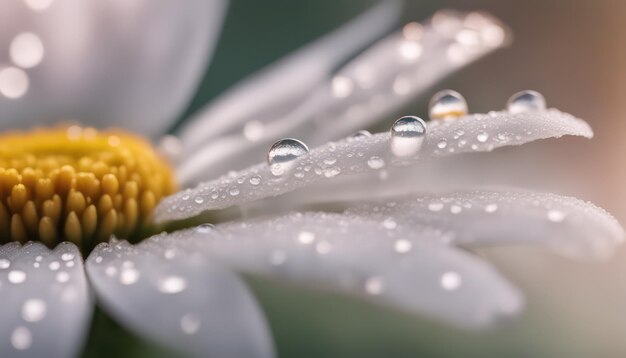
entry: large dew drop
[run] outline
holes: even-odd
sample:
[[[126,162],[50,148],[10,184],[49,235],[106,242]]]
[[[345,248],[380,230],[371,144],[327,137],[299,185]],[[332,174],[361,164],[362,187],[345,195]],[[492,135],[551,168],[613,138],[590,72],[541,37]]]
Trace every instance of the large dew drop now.
[[[300,157],[308,153],[309,149],[304,143],[296,139],[286,138],[287,139],[282,139],[274,143],[271,147],[268,153],[267,160],[270,166],[272,174],[276,176],[279,176],[291,169],[295,160]]]
[[[452,90],[443,90],[436,93],[431,99],[429,105],[429,116],[431,120],[457,118],[467,114],[468,110],[467,102],[463,96],[457,92]]]
[[[391,141],[390,139],[391,150],[394,155],[400,157],[407,157],[415,155],[422,146],[426,132],[426,124],[422,119],[414,116],[405,116],[397,120],[391,127]]]
[[[508,112],[512,114],[536,111],[541,111],[546,109],[546,105],[545,98],[539,93],[535,91],[530,90],[520,91],[521,92],[516,93],[510,97],[507,103],[507,108]]]

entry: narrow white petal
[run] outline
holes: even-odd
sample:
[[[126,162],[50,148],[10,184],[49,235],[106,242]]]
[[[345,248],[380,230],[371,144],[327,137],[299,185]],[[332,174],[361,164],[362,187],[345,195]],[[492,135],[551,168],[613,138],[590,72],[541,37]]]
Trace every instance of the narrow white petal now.
[[[29,243],[22,246],[12,243],[0,247],[0,332],[0,357],[72,357],[78,354],[88,331],[88,326],[91,316],[93,301],[88,289],[80,253],[75,245],[68,243],[60,244],[52,251],[40,244]]]
[[[450,121],[432,121],[427,123],[427,133],[421,150],[410,158],[395,158],[390,149],[390,133],[381,133],[372,136],[326,144],[313,150],[307,155],[296,159],[292,170],[280,176],[274,176],[267,164],[263,163],[213,181],[202,183],[195,188],[181,192],[163,200],[155,210],[155,219],[160,222],[185,218],[194,216],[206,210],[219,209],[268,197],[275,196],[325,180],[331,180],[349,175],[377,172],[388,167],[420,164],[439,158],[460,153],[485,152],[499,147],[519,145],[540,139],[553,138],[569,135],[589,137],[593,135],[591,128],[582,120],[554,109],[540,112],[512,114],[505,112],[491,112],[487,114],[474,114]]]
[[[400,14],[400,1],[382,2],[337,30],[302,48],[237,84],[192,118],[186,122],[180,133],[185,154],[191,154],[204,144],[237,130],[241,134],[246,122],[253,120],[259,121],[261,116],[274,117],[284,115],[298,105],[319,83],[324,81],[334,69],[357,51],[367,45],[386,32],[394,25]]]
[[[590,203],[575,198],[543,193],[476,190],[439,195],[404,197],[390,202],[358,205],[348,211],[352,214],[359,215],[376,220],[391,218],[399,225],[419,228],[425,225],[441,229],[449,235],[448,239],[453,243],[464,246],[511,245],[533,245],[546,246],[566,255],[578,258],[605,258],[611,255],[624,239],[624,230],[614,218],[604,210]]]
[[[116,0],[101,2],[75,0],[51,1],[46,2],[12,1],[0,3],[0,21],[3,25],[0,35],[0,71],[9,66],[30,65],[20,70],[28,83],[25,92],[11,98],[2,94],[2,87],[16,86],[16,80],[0,76],[0,129],[28,128],[34,125],[53,124],[61,121],[76,120],[98,127],[117,126],[134,130],[146,135],[160,135],[174,122],[195,90],[221,27],[221,21],[226,8],[224,0],[161,1],[139,0],[130,1]],[[12,53],[11,45],[25,30],[39,41],[26,41]],[[42,56],[36,65],[30,66],[36,53]],[[33,51],[33,43],[37,45],[43,53]],[[50,5],[42,9],[34,3]]]
[[[112,316],[137,334],[189,355],[207,357],[274,357],[274,350],[269,329],[259,306],[247,288],[236,275],[196,254],[167,251],[165,245],[152,241],[133,246],[125,242],[98,245],[87,261],[87,272],[98,296],[105,308]]]
[[[165,242],[173,248],[188,253],[201,253],[248,273],[308,286],[330,289],[354,295],[382,304],[468,328],[478,328],[494,322],[498,317],[516,313],[524,306],[520,293],[486,263],[463,251],[441,243],[441,232],[426,228],[405,230],[391,222],[371,220],[349,215],[316,213],[297,213],[262,221],[256,221],[219,225],[213,229],[204,227],[157,236],[148,241]]]
[[[279,95],[265,88],[268,92],[260,96],[237,99],[236,108],[251,108],[250,114],[236,121],[223,116],[215,118],[233,129],[212,141],[204,132],[212,132],[217,125],[189,128],[197,133],[196,138],[205,138],[204,147],[193,144],[179,169],[179,175],[182,183],[193,184],[230,170],[237,170],[253,163],[256,155],[281,137],[298,137],[313,146],[337,139],[358,129],[363,129],[406,106],[429,87],[447,75],[502,46],[506,39],[506,31],[499,21],[487,15],[475,13],[439,13],[422,25],[411,24],[403,29],[384,38],[356,57],[332,75],[320,76],[316,71],[310,72],[322,81],[315,87],[302,94],[285,85],[283,90],[291,92],[290,102],[298,105],[279,110],[273,107],[262,110],[249,106],[250,102]],[[499,42],[484,35],[490,31],[500,33]],[[182,142],[187,142],[191,135],[186,132]],[[301,75],[289,77],[290,83],[295,78],[301,80]],[[300,72],[307,74],[309,70],[303,67]],[[467,42],[468,35],[477,41]]]

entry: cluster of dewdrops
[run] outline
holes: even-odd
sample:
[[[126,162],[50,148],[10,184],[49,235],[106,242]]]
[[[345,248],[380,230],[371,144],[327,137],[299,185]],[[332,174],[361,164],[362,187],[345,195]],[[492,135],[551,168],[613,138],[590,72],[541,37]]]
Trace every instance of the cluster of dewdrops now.
[[[392,153],[398,157],[409,157],[414,155],[420,150],[426,134],[426,124],[424,120],[415,116],[404,116],[395,121],[390,130],[391,136],[390,144]],[[290,169],[295,160],[307,154],[309,150],[306,144],[299,140],[292,138],[285,138],[274,143],[268,151],[267,161],[273,175],[280,176]],[[455,91],[449,90],[443,90],[434,95],[429,104],[429,114],[430,120],[443,120],[460,118],[468,114],[467,102],[462,95]],[[526,90],[515,94],[507,101],[507,109],[511,114],[545,110],[546,104],[544,97],[536,91]],[[371,158],[368,162],[368,166],[373,169],[379,169],[384,164],[380,158]],[[367,130],[361,130],[352,135],[352,139],[371,135]]]

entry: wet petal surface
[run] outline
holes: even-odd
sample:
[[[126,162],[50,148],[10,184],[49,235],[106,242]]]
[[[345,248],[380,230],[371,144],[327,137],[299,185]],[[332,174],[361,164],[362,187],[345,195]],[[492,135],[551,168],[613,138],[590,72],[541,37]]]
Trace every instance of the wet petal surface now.
[[[296,213],[270,219],[218,225],[214,227],[205,225],[193,229],[157,236],[146,241],[170,245],[172,252],[199,253],[247,273],[298,284],[335,290],[368,299],[378,303],[468,328],[485,327],[499,317],[514,314],[522,308],[523,302],[519,292],[486,263],[466,252],[441,243],[443,232],[424,227],[406,230],[389,221],[375,221],[352,215],[316,213]]]
[[[191,356],[216,357],[274,357],[274,350],[270,332],[262,312],[256,301],[242,281],[235,274],[197,254],[191,252],[179,253],[154,240],[144,242],[136,246],[123,242],[98,245],[87,261],[87,272],[96,292],[104,307],[114,318],[139,335]]]
[[[475,114],[463,117],[457,120],[433,121],[427,123],[426,136],[419,152],[409,157],[395,157],[392,152],[389,133],[385,133],[333,142],[311,150],[309,154],[299,158],[291,165],[292,169],[281,175],[276,176],[265,162],[239,172],[235,172],[216,180],[203,183],[192,189],[186,190],[165,199],[155,209],[155,220],[159,222],[188,218],[207,210],[219,209],[285,193],[323,181],[350,175],[380,171],[386,168],[420,164],[443,157],[461,153],[487,152],[499,147],[519,145],[541,139],[556,138],[566,135],[593,137],[593,132],[587,123],[566,113],[551,109],[546,111],[512,114],[505,112],[491,112],[487,114]]]
[[[29,243],[22,246],[16,242],[0,246],[0,329],[0,357],[72,357],[78,354],[88,331],[88,326],[91,316],[93,301],[89,293],[80,253],[75,245],[67,243],[60,244],[52,251],[38,243]]]

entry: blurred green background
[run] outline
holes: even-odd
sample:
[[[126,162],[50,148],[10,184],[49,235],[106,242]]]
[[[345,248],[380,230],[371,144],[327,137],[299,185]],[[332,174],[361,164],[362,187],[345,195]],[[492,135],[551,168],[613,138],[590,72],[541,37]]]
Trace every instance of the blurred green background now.
[[[609,357],[626,355],[626,346],[623,327],[626,322],[626,283],[623,251],[610,263],[585,263],[575,262],[533,249],[508,248],[486,250],[479,253],[492,262],[527,294],[527,310],[523,316],[484,332],[466,332],[347,297],[295,288],[255,279],[249,281],[267,312],[280,357],[407,357],[422,356]],[[537,164],[538,188],[582,196],[613,212],[623,223],[626,218],[625,171],[622,164],[624,123],[622,119],[626,104],[625,76],[626,50],[625,34],[626,2],[618,1],[470,1],[407,1],[403,21],[422,20],[438,9],[485,10],[497,16],[512,28],[515,37],[512,46],[500,51],[454,75],[433,89],[454,88],[465,95],[473,112],[502,108],[511,93],[529,88],[542,92],[550,104],[589,120],[597,133],[594,141],[567,139],[559,143],[540,143],[531,145],[515,158],[542,158],[543,164]],[[243,1],[232,1],[214,58],[198,91],[182,120],[240,79],[345,22],[375,2],[358,0],[293,1],[289,0]],[[102,314],[98,314],[85,356],[152,356],[169,354],[124,332]],[[416,100],[407,112],[425,116],[428,96]]]

